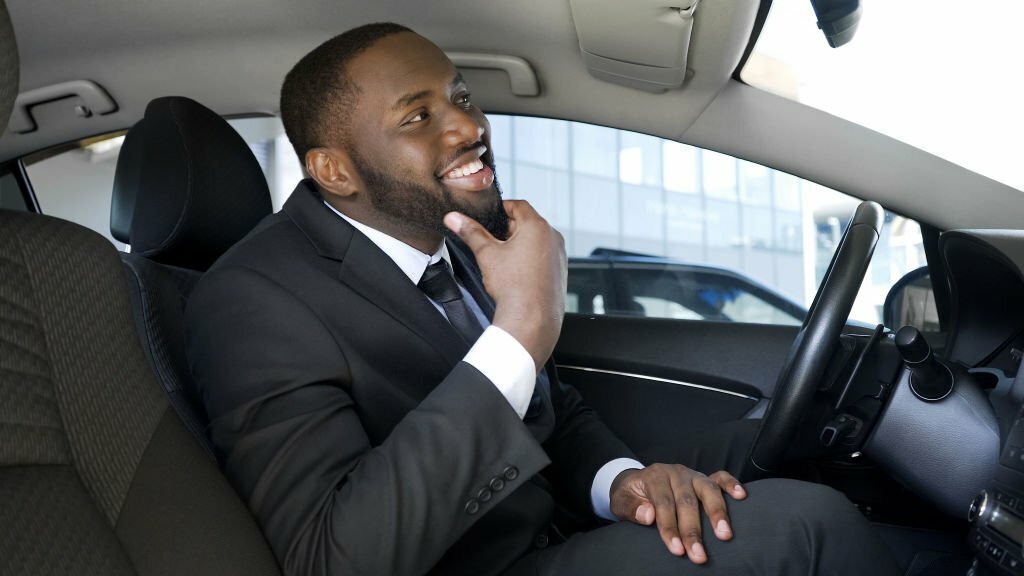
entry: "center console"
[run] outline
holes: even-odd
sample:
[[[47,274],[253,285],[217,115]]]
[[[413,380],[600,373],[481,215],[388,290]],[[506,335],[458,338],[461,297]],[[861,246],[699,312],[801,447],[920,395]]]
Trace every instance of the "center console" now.
[[[998,469],[992,486],[980,492],[971,504],[968,516],[971,525],[969,537],[977,559],[968,575],[974,576],[997,575],[1024,575],[1024,408],[1017,415],[1001,451]]]

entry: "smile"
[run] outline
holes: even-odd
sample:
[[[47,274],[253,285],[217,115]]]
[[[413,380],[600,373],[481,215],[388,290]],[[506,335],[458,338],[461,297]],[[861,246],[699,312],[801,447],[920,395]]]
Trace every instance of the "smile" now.
[[[484,168],[484,164],[479,158],[456,167],[445,174],[445,178],[458,178],[468,176],[478,172]]]
[[[466,160],[445,172],[441,180],[450,189],[466,192],[478,192],[490,188],[494,180],[494,174],[491,168],[481,160],[481,154],[487,149],[481,147]]]

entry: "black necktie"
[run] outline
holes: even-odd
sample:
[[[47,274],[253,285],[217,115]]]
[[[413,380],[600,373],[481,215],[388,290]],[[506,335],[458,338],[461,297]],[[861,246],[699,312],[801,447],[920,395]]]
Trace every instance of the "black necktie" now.
[[[427,267],[417,286],[431,299],[441,305],[449,321],[466,343],[472,346],[483,332],[482,327],[464,300],[450,268],[446,260],[441,259]]]
[[[484,331],[474,314],[465,302],[461,291],[446,260],[441,259],[435,263],[428,265],[417,286],[431,299],[441,305],[450,323],[468,345],[472,346]],[[542,401],[538,383],[531,398],[526,417],[530,418],[536,416],[542,408]]]

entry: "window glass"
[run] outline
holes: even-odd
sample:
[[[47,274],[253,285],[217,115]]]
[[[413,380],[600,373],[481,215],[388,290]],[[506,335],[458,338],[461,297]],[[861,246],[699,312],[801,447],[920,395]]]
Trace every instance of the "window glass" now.
[[[528,163],[565,169],[568,168],[569,150],[569,123],[564,121],[525,117],[515,117],[513,123],[514,154],[516,162]]]
[[[492,149],[496,157],[506,159],[512,154],[512,129],[511,125],[512,119],[508,116],[495,115],[488,118],[491,126],[491,139]]]
[[[572,161],[572,168],[575,173],[597,176],[612,179],[617,177],[617,155],[619,151],[619,145],[617,139],[617,132],[600,127],[585,124],[573,123],[571,133],[573,145]]]
[[[623,198],[630,199],[622,205],[623,238],[627,239],[623,245],[624,249],[642,252],[659,251],[664,250],[664,244],[666,220],[664,216],[665,204],[663,197],[664,193],[661,188],[622,184]]]
[[[672,141],[667,140],[662,142],[663,164],[663,180],[665,189],[674,192],[697,193],[700,189],[698,182],[699,175],[698,160],[698,152],[696,148]]]
[[[803,319],[794,316],[756,296],[742,291],[734,294],[732,298],[723,304],[722,313],[732,321],[752,323],[782,324],[787,325],[799,325]]]
[[[644,316],[650,317],[691,320],[705,320],[703,316],[696,312],[687,308],[676,302],[661,298],[646,296],[638,296],[633,298],[641,307]]]
[[[12,173],[5,173],[0,176],[0,209],[20,211],[26,211],[27,207],[24,197],[16,179]]]
[[[703,193],[708,197],[734,200],[737,196],[737,163],[735,159],[727,155],[705,150],[702,154]]]
[[[771,171],[766,167],[742,160],[739,165],[741,179],[740,184],[740,196],[744,203],[751,206],[758,205],[766,206],[771,205],[772,199],[771,182]]]
[[[699,261],[704,258],[705,244],[704,226],[705,222],[703,204],[700,197],[669,192],[665,196],[666,244],[665,256],[690,261]]]
[[[605,267],[598,265],[574,264],[572,267],[573,273],[569,275],[567,286],[566,303],[566,311],[576,313],[601,314],[605,313],[605,296],[611,297],[611,284],[608,276],[609,272]]]
[[[123,245],[114,241],[109,232],[110,200],[117,158],[124,139],[124,132],[82,140],[66,149],[50,150],[25,159],[26,171],[30,180],[42,213],[79,223],[105,236],[122,249]]]
[[[567,250],[571,253],[588,253],[599,247],[619,247],[622,240],[618,207],[619,191],[617,181],[584,175],[576,175],[572,180],[573,207],[572,226],[560,227],[552,222],[563,234],[567,241]],[[545,212],[540,213],[546,217]]]
[[[528,199],[564,235],[570,259],[570,287],[585,265],[591,275],[594,267],[607,269],[639,256],[655,257],[672,271],[638,273],[622,282],[634,292],[625,300],[609,291],[585,296],[570,290],[569,311],[584,313],[608,313],[680,318],[784,324],[800,323],[858,202],[852,197],[773,169],[711,151],[635,133],[565,121],[495,115],[490,118],[497,134],[492,141],[505,196]],[[925,264],[920,229],[914,221],[890,213],[851,318],[868,323],[881,322],[881,306],[890,287],[905,273]],[[681,279],[680,270],[699,264],[715,274]],[[499,148],[511,140],[510,150]]]
[[[558,227],[569,227],[571,223],[570,218],[570,196],[569,173],[565,169],[560,170],[527,164],[515,166],[514,172],[516,189],[523,191],[518,197],[526,200],[545,216],[552,225]],[[503,181],[502,185],[508,188],[509,183]]]
[[[654,263],[636,264],[612,262],[610,258],[606,260],[614,269],[623,291],[614,311],[623,314],[666,318],[797,325],[802,322],[803,315],[800,306],[770,292],[727,271],[679,263],[658,264]]]
[[[118,132],[80,141],[70,146],[44,151],[25,158],[26,170],[42,212],[81,224],[105,236],[121,250],[125,246],[113,239],[109,229],[110,204],[117,161],[124,138],[124,132]],[[248,143],[267,177],[275,210],[279,209],[302,176],[301,168],[277,118],[260,117],[228,120],[231,124]],[[7,202],[6,185],[2,201]]]
[[[748,248],[756,250],[771,250],[774,244],[773,231],[773,214],[770,207],[758,205],[746,205],[741,203],[741,218],[743,234],[741,244]]]
[[[662,183],[662,176],[661,139],[646,135],[620,131],[616,131],[621,135],[621,141],[619,155],[619,172],[621,181],[627,184],[644,185],[661,188]]]

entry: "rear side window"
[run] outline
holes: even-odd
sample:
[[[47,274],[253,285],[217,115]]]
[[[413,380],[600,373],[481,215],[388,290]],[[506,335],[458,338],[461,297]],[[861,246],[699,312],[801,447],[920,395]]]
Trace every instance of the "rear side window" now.
[[[0,176],[0,209],[20,211],[26,211],[27,207],[24,196],[13,173],[5,173]]]
[[[117,158],[124,138],[124,131],[83,140],[72,145],[44,151],[25,158],[26,171],[42,213],[78,223],[100,233],[122,250],[124,245],[115,241],[109,231],[110,203]]]

